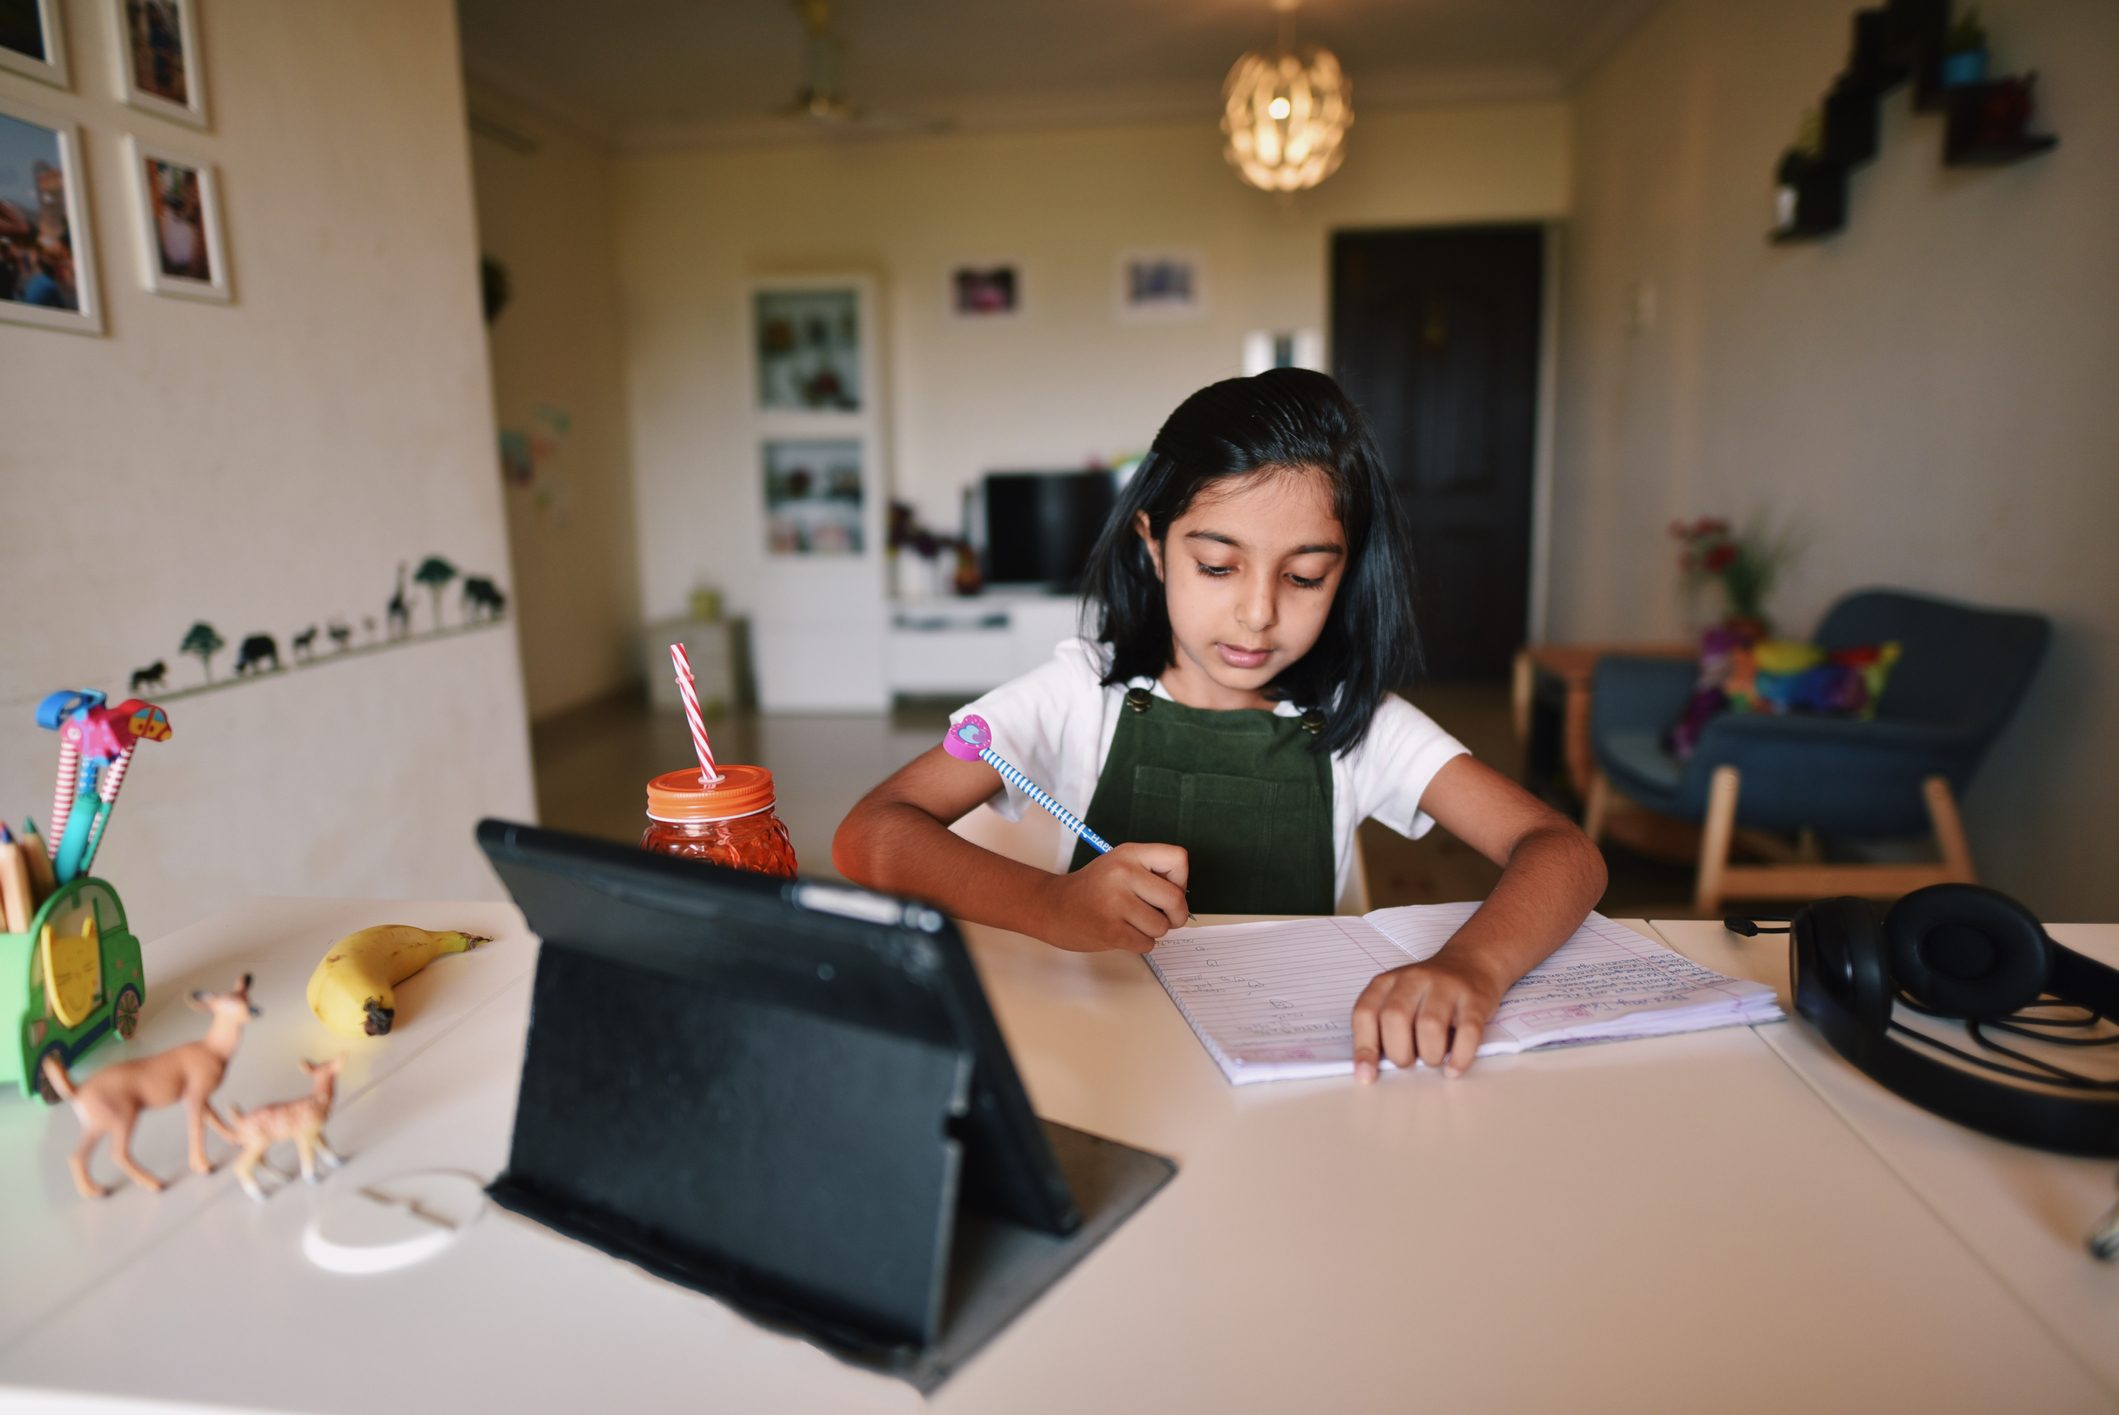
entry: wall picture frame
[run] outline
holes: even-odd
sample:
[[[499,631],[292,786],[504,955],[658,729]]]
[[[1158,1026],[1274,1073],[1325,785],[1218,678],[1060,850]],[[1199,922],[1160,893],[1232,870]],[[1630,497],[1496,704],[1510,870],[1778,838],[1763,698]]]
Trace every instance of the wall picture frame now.
[[[774,556],[861,556],[866,549],[867,445],[860,437],[770,437],[761,444],[768,550]]]
[[[125,141],[144,285],[155,294],[226,304],[232,300],[232,286],[221,221],[218,183],[213,164],[165,148],[132,134]]]
[[[1206,272],[1203,254],[1194,248],[1122,249],[1116,258],[1115,310],[1121,323],[1191,320],[1203,317],[1206,311]]]
[[[120,98],[141,111],[201,129],[208,128],[205,79],[198,36],[197,7],[202,0],[112,0],[118,42],[115,49]]]
[[[0,320],[99,336],[103,323],[86,182],[77,127],[73,123],[0,98]]]
[[[1024,313],[1025,286],[1022,261],[1010,259],[959,261],[950,266],[947,277],[948,314],[952,320],[965,323],[1005,322],[1021,318]]]
[[[66,90],[71,86],[60,0],[0,0],[0,70],[16,73]]]
[[[865,311],[858,291],[849,285],[802,283],[757,286],[751,294],[752,344],[756,375],[756,407],[764,413],[861,414],[868,395]]]

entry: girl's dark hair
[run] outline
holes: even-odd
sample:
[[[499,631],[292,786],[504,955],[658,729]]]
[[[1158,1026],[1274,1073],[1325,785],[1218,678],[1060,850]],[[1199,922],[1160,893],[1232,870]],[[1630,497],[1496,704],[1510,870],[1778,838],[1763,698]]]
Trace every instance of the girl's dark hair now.
[[[1159,675],[1173,663],[1174,649],[1163,586],[1134,525],[1141,512],[1158,542],[1212,482],[1262,471],[1314,470],[1326,477],[1347,542],[1347,564],[1322,633],[1310,651],[1267,685],[1267,695],[1324,711],[1326,724],[1313,747],[1339,753],[1359,744],[1385,694],[1413,677],[1419,659],[1409,532],[1369,431],[1359,412],[1332,378],[1314,371],[1284,368],[1215,383],[1188,397],[1168,418],[1120,496],[1083,574],[1083,592],[1099,606],[1098,637],[1114,649],[1106,684]]]

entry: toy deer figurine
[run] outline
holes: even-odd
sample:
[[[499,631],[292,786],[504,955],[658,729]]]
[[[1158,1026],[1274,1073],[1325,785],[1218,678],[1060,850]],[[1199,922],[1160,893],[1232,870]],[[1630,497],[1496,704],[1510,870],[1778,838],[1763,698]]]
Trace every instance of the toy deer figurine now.
[[[242,1151],[232,1164],[239,1183],[252,1198],[261,1201],[267,1197],[254,1173],[273,1143],[290,1138],[297,1146],[302,1176],[310,1184],[318,1181],[316,1162],[319,1157],[332,1169],[344,1162],[326,1143],[321,1132],[332,1108],[336,1080],[345,1059],[344,1053],[329,1062],[317,1063],[301,1060],[301,1070],[313,1080],[313,1091],[309,1096],[265,1106],[246,1112],[231,1105],[231,1128]]]
[[[211,1094],[220,1084],[247,1022],[259,1014],[249,1001],[250,974],[245,973],[228,993],[192,992],[190,1003],[214,1018],[206,1038],[153,1055],[109,1065],[76,1084],[56,1056],[43,1059],[43,1072],[59,1096],[72,1105],[84,1133],[70,1160],[74,1181],[83,1197],[100,1198],[110,1191],[92,1180],[87,1163],[97,1143],[106,1133],[112,1138],[112,1157],[124,1172],[149,1192],[160,1192],[164,1183],[138,1164],[129,1153],[130,1134],[141,1112],[182,1102],[187,1112],[191,1169],[204,1175],[215,1168],[205,1152],[203,1128],[209,1122],[219,1137],[234,1144],[234,1134],[210,1104]]]

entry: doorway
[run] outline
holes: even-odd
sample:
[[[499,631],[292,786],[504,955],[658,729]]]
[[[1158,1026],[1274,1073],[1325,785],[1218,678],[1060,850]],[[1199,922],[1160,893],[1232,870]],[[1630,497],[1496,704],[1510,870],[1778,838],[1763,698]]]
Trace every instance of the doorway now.
[[[1492,226],[1334,233],[1331,248],[1331,346],[1334,375],[1367,418],[1411,525],[1425,677],[1446,682],[1505,680],[1528,623],[1545,232],[1539,226]]]

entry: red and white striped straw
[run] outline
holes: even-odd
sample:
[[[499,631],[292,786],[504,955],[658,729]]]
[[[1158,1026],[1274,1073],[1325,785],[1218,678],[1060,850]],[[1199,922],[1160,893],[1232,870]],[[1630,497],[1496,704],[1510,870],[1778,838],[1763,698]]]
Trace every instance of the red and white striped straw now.
[[[702,784],[711,785],[720,779],[712,754],[697,697],[695,683],[684,646],[680,643],[672,643],[670,651],[682,700],[701,769]]]

